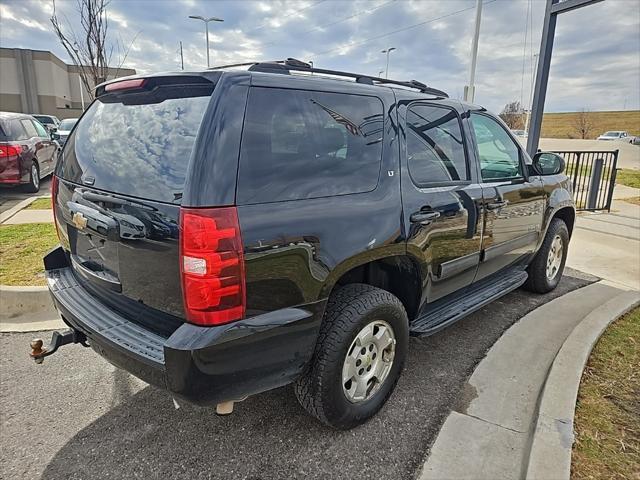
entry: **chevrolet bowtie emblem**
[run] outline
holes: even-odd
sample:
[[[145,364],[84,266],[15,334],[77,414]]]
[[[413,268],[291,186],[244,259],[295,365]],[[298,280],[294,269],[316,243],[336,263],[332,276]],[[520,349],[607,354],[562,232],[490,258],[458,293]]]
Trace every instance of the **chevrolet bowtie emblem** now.
[[[73,215],[72,219],[73,223],[78,230],[83,230],[87,225],[87,220],[82,213],[78,212],[77,212]]]

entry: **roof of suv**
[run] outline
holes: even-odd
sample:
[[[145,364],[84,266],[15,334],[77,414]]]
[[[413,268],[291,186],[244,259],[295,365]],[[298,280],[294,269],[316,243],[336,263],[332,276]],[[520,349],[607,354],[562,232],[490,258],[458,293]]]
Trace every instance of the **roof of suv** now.
[[[404,99],[414,99],[445,100],[449,98],[445,92],[435,89],[415,80],[407,81],[399,81],[381,78],[355,73],[313,68],[309,64],[293,59],[288,59],[283,62],[249,63],[224,66],[198,71],[191,71],[165,72],[148,75],[141,74],[118,78],[104,83],[95,87],[99,94],[104,91],[104,87],[109,84],[131,79],[173,76],[199,76],[215,81],[222,76],[248,75],[265,79],[269,78],[284,86],[288,84],[300,85],[300,81],[318,84],[317,82],[330,82],[340,89],[351,89],[370,90],[374,94],[380,88],[392,89]],[[240,70],[233,67],[246,67],[250,68]],[[460,105],[459,101],[455,100],[451,102]]]

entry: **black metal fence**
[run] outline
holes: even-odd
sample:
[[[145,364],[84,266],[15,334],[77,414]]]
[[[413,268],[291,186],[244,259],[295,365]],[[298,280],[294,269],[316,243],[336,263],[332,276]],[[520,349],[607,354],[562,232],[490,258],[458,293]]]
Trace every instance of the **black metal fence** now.
[[[555,152],[563,157],[566,163],[565,173],[572,179],[574,201],[578,210],[586,210],[590,211],[605,210],[610,211],[617,170],[618,149],[614,151],[571,151]]]

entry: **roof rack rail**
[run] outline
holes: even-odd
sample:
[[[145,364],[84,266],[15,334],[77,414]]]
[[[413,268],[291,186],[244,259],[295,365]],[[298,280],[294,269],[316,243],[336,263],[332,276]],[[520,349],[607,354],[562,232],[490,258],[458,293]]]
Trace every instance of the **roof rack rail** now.
[[[370,85],[385,84],[398,85],[419,90],[420,92],[434,95],[438,97],[448,98],[448,94],[443,91],[433,88],[415,80],[408,81],[400,81],[355,73],[333,70],[316,68],[307,63],[294,58],[289,58],[284,61],[255,63],[248,69],[251,71],[258,71],[274,73],[283,73],[287,74],[291,71],[300,71],[318,73],[350,78],[354,78],[356,82]]]
[[[378,85],[385,84],[402,86],[419,90],[420,92],[429,94],[444,98],[449,98],[448,94],[444,91],[429,87],[425,84],[416,80],[404,81],[400,81],[355,73],[334,70],[315,68],[310,64],[294,58],[288,58],[282,62],[282,60],[263,62],[250,62],[211,67],[211,70],[227,68],[249,66],[249,71],[286,74],[287,76],[292,71],[298,71],[331,75],[341,77],[354,78],[357,83],[372,85]]]

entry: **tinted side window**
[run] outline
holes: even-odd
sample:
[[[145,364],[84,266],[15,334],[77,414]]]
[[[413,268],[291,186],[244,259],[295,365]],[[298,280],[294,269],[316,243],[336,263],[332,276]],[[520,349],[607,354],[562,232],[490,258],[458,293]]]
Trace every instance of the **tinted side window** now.
[[[24,119],[19,121],[22,125],[27,134],[27,138],[37,137],[38,135],[37,131],[36,131],[35,127],[31,121],[32,120]]]
[[[28,138],[20,121],[16,120],[10,120],[2,124],[2,132],[0,135],[0,141],[15,141],[24,140]]]
[[[42,137],[43,138],[49,138],[49,136],[46,131],[46,129],[38,122],[33,120],[33,124],[37,132],[38,136]]]
[[[509,136],[504,128],[495,120],[485,115],[471,113],[471,120],[476,140],[481,168],[482,179],[486,181],[518,178],[523,176],[520,160],[520,151],[514,140]]]
[[[464,181],[469,179],[465,151],[460,123],[455,112],[447,108],[422,105],[411,106],[407,114],[407,152],[408,168],[411,176],[415,183],[419,184],[432,183],[442,183],[454,181]]]
[[[238,199],[241,203],[254,203],[312,198],[370,191],[377,185],[381,160],[383,128],[383,107],[381,101],[374,97],[343,94],[253,87],[250,91],[243,134],[239,170]]]

